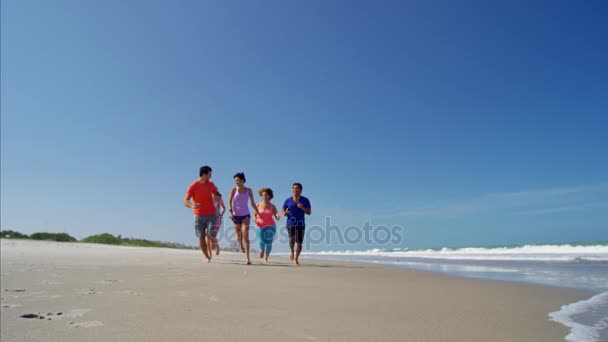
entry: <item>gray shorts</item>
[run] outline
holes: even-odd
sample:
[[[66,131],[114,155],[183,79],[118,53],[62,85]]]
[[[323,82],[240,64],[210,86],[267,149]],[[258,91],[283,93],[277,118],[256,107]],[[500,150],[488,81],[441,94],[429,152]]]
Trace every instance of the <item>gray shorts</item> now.
[[[213,215],[197,216],[194,217],[195,227],[195,232],[198,238],[204,238],[206,234],[206,232],[212,228],[215,224],[216,222],[216,216],[214,213]]]

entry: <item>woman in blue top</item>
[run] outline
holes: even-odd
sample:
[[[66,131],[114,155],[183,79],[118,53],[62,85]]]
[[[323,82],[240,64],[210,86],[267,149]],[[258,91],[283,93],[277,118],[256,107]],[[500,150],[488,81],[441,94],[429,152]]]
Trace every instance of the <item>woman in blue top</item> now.
[[[289,244],[290,248],[290,260],[292,260],[296,266],[299,265],[299,256],[301,252],[305,229],[305,215],[311,215],[311,207],[310,202],[306,197],[301,196],[302,186],[299,182],[292,185],[292,196],[285,200],[283,207],[283,215],[287,217],[287,229],[289,234],[290,240]],[[294,246],[297,242],[297,248],[294,255]]]

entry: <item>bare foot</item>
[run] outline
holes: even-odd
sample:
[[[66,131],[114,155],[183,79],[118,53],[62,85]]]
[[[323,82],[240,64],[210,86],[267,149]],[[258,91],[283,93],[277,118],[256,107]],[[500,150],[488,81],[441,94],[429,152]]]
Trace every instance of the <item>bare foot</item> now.
[[[251,261],[249,259],[246,263],[246,265],[251,265]]]
[[[264,251],[262,250],[259,255],[260,258],[263,258],[264,256]]]
[[[220,254],[220,250],[218,247],[216,251],[216,256]]]
[[[293,261],[294,259],[294,255],[293,251],[291,252],[290,253],[289,259]]]
[[[294,266],[299,266],[300,264],[298,260],[296,258],[294,261]]]
[[[211,262],[211,258],[207,258],[209,257],[205,258],[207,263],[210,263]]]
[[[268,258],[265,258],[264,260],[264,264],[267,264],[268,262]]]

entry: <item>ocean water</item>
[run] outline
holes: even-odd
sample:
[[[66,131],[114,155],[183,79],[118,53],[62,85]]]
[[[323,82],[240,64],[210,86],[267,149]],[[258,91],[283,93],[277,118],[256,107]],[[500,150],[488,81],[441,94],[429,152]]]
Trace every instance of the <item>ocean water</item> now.
[[[589,299],[564,305],[559,311],[548,313],[548,318],[569,327],[570,333],[564,339],[574,342],[608,342],[608,242],[588,245],[532,245],[484,248],[479,247],[465,248],[452,248],[417,250],[400,249],[386,250],[375,249],[364,251],[330,251],[314,253],[303,253],[306,257],[336,260],[377,263],[392,266],[443,273],[457,276],[522,282],[586,290],[592,294]]]

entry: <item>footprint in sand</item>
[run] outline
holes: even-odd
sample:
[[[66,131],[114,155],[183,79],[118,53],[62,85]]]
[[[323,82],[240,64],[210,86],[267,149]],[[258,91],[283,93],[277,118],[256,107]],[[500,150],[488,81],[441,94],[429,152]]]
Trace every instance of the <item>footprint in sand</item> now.
[[[20,307],[23,305],[21,304],[4,304],[1,306],[4,310],[4,308],[13,308]]]
[[[59,312],[55,313],[49,312],[45,314],[39,312],[20,315],[19,318],[25,319],[38,320],[54,320],[71,319],[75,319],[81,317],[85,314],[91,310],[89,309],[74,309],[67,313]],[[74,322],[70,322],[71,324],[76,323]]]
[[[59,317],[63,314],[60,312],[55,314],[53,313],[47,313],[46,315],[39,313],[34,313],[24,314],[18,317],[25,319],[52,320],[57,319],[59,319],[55,317]]]
[[[24,289],[6,289],[3,291],[8,292],[8,297],[14,297],[12,298],[23,297],[29,297],[43,294],[45,292],[41,291],[28,292]]]

